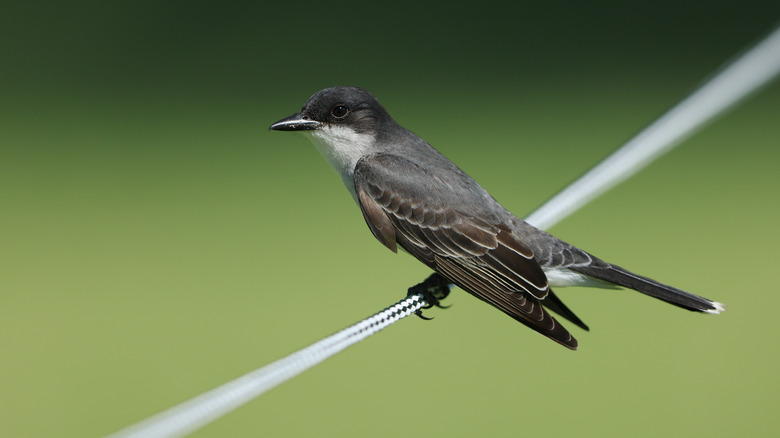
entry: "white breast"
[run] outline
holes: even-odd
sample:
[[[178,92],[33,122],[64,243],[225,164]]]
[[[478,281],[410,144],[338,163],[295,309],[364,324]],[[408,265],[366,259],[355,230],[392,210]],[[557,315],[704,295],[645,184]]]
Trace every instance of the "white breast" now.
[[[323,156],[328,160],[331,165],[340,175],[343,182],[354,198],[356,197],[353,178],[354,170],[358,160],[364,156],[369,154],[375,140],[371,134],[360,134],[350,128],[341,126],[324,126],[319,129],[304,132]]]

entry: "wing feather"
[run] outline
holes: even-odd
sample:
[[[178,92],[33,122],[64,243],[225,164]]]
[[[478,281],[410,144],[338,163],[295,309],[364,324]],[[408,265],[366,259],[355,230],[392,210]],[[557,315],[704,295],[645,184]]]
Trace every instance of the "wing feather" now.
[[[478,203],[493,198],[479,197],[469,200],[470,188],[452,187],[453,182],[446,184],[423,167],[403,157],[387,154],[375,154],[362,158],[357,164],[354,177],[357,199],[367,224],[376,238],[391,250],[395,250],[397,244],[460,287],[538,332],[572,349],[576,349],[577,341],[542,306],[540,301],[550,292],[547,280],[530,247],[521,242],[511,229],[492,218],[464,213],[476,211],[489,211],[489,208],[480,209]]]

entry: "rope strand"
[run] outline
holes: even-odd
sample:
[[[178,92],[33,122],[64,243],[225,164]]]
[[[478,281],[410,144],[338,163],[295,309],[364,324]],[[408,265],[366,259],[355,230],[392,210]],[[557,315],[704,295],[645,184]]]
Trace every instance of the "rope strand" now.
[[[321,362],[333,355],[398,321],[428,306],[422,293],[406,297],[395,304],[353,325],[292,354],[187,401],[109,436],[109,438],[149,438],[180,437],[192,432]]]

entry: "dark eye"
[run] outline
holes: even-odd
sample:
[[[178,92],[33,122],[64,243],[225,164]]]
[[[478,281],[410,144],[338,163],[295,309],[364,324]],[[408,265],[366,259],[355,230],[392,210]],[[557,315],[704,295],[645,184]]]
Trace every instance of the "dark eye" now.
[[[331,113],[335,118],[340,119],[346,117],[349,112],[349,108],[347,106],[343,105],[337,105],[332,109]]]

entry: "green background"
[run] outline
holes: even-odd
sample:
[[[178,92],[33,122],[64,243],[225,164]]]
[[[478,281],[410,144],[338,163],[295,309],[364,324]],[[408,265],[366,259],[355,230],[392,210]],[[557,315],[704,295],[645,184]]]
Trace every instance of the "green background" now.
[[[269,124],[298,110],[313,91],[341,83],[370,89],[401,124],[421,135],[482,183],[506,207],[522,217],[687,94],[707,75],[770,29],[780,16],[780,4],[772,2],[533,2],[529,4],[362,2],[70,2],[59,4],[2,2],[0,17],[0,437],[96,437],[112,432],[283,356],[395,302],[429,271],[409,256],[392,254],[374,239],[335,173],[302,136],[266,131]],[[693,314],[626,290],[562,289],[559,294],[591,327],[589,334],[568,325],[580,342],[580,351],[570,352],[458,290],[447,301],[452,309],[430,311],[435,321],[404,320],[194,434],[200,436],[766,436],[776,431],[779,383],[777,262],[780,173],[780,84],[773,84],[645,170],[552,229],[555,234],[607,260],[729,305],[721,316]]]

